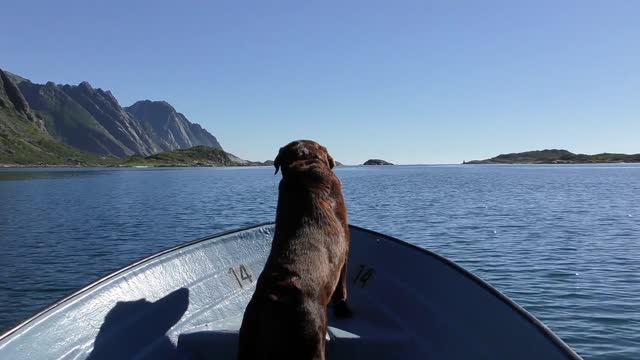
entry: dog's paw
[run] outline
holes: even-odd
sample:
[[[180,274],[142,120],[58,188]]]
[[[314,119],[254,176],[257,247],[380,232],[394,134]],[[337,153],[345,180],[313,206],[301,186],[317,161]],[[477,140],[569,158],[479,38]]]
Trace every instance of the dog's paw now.
[[[342,300],[343,301],[338,301],[334,303],[334,314],[336,318],[349,318],[353,316],[353,312],[349,306],[348,305],[346,301]]]

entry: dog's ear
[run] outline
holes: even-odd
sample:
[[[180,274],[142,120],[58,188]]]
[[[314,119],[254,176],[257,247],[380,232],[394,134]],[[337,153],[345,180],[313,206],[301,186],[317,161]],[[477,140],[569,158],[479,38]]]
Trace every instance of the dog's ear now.
[[[274,174],[275,176],[278,172],[281,166],[281,161],[282,161],[281,157],[283,148],[280,148],[279,152],[274,161],[274,164],[275,170]]]
[[[333,158],[327,153],[327,161],[330,169],[333,169],[335,165],[335,162]]]

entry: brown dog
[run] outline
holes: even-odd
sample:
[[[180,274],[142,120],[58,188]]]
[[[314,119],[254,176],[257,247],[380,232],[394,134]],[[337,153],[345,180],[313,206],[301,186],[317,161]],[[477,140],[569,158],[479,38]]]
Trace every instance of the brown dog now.
[[[240,331],[238,360],[270,359],[325,359],[325,338],[327,330],[327,304],[333,299],[334,313],[337,317],[348,317],[352,313],[347,305],[346,270],[349,241],[349,232],[345,205],[340,182],[332,170],[335,164],[325,147],[309,140],[297,140],[281,148],[274,164],[277,173],[281,168],[283,178],[280,182],[275,231],[272,247],[264,269],[258,279],[255,292],[246,309]]]

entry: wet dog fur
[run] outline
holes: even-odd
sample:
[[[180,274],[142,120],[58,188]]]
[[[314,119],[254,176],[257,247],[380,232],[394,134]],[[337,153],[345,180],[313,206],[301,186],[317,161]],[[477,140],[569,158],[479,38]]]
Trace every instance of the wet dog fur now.
[[[336,317],[351,317],[351,311],[347,304],[346,270],[349,245],[349,233],[346,210],[340,181],[331,169],[336,165],[324,146],[309,140],[297,140],[281,148],[274,162],[276,173],[281,169],[282,177],[279,187],[275,232],[271,250],[264,269],[258,279],[255,292],[245,311],[240,331],[238,360],[272,359],[285,360],[325,359],[325,338],[327,330],[327,305],[332,301]]]

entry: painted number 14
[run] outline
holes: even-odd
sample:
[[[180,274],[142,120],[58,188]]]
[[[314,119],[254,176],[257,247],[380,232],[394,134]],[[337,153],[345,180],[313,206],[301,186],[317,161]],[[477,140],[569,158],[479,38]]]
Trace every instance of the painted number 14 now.
[[[246,265],[240,265],[239,267],[235,268],[229,268],[230,275],[231,273],[235,279],[240,287],[243,288],[245,284],[254,282],[253,281],[253,277],[250,272],[245,266]]]

